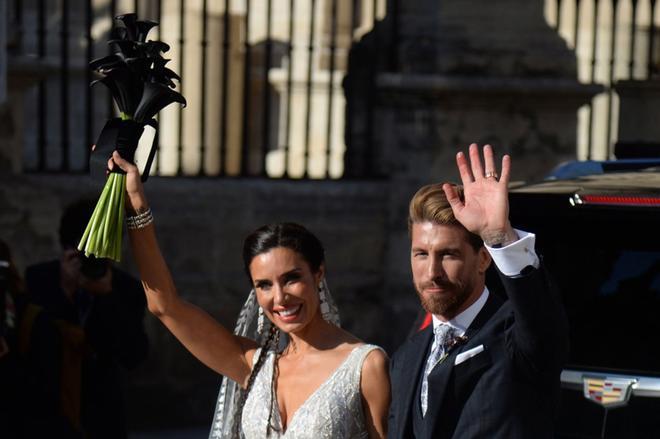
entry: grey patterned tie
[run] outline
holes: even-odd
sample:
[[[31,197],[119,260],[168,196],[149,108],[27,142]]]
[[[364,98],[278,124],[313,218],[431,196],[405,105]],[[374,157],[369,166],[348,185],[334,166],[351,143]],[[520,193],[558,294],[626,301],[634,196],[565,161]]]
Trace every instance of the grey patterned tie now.
[[[428,404],[428,376],[437,363],[443,359],[449,343],[455,335],[455,329],[449,325],[445,324],[439,324],[434,330],[434,340],[429,357],[428,357],[424,373],[421,391],[421,402],[422,416],[425,416]]]

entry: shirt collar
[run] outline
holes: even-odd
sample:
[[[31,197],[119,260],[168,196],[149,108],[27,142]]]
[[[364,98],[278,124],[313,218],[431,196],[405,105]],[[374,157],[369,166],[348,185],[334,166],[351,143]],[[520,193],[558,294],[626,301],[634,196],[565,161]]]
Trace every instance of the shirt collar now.
[[[439,324],[447,324],[456,329],[458,336],[463,336],[468,328],[481,310],[489,297],[489,291],[485,286],[484,290],[480,296],[475,302],[462,312],[449,321],[444,322],[434,315],[432,317],[434,331]]]

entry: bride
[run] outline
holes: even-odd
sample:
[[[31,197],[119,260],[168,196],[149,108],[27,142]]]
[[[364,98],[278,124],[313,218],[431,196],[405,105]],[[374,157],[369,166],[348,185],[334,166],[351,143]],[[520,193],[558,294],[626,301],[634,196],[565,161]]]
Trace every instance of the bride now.
[[[253,289],[241,313],[236,335],[229,331],[204,311],[180,298],[157,243],[153,220],[136,167],[123,159],[115,152],[108,164],[109,170],[117,166],[127,173],[127,221],[132,249],[145,291],[149,308],[196,358],[224,377],[211,433],[211,438],[340,438],[382,438],[386,436],[386,425],[390,394],[387,356],[379,347],[366,344],[339,327],[335,308],[324,281],[324,253],[320,241],[302,226],[289,223],[263,226],[245,239],[243,254],[244,264]],[[250,332],[256,325],[256,334]]]

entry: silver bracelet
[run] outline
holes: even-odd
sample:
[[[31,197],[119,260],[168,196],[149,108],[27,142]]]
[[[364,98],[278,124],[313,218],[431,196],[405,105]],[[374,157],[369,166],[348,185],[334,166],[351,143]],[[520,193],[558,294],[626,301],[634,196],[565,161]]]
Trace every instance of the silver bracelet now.
[[[127,216],[126,218],[127,228],[130,230],[136,230],[141,229],[153,223],[154,219],[150,207],[147,210],[137,215],[133,216]]]

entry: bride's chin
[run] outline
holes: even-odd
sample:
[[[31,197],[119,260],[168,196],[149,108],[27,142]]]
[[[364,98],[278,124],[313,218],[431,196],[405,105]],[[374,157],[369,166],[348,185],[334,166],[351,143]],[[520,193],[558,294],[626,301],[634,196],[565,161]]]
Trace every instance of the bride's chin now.
[[[297,334],[307,330],[310,326],[310,321],[303,321],[299,322],[284,324],[280,322],[276,323],[277,328],[282,332],[288,334]]]

